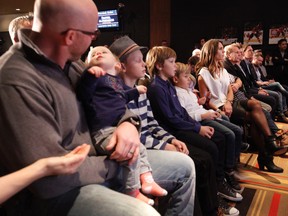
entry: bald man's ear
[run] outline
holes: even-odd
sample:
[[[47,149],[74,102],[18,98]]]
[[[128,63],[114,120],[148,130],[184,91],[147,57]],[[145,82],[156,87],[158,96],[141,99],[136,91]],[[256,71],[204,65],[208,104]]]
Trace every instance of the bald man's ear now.
[[[76,32],[72,30],[69,30],[65,35],[65,41],[66,45],[70,45],[73,44],[73,43],[76,38]]]

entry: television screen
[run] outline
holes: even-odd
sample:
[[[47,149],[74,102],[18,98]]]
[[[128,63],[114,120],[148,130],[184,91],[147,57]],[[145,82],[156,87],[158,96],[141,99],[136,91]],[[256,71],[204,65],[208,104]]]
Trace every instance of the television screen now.
[[[98,23],[98,28],[101,30],[119,30],[119,26],[118,11],[115,9],[111,9],[113,10],[107,10],[99,11],[98,14],[99,18]]]

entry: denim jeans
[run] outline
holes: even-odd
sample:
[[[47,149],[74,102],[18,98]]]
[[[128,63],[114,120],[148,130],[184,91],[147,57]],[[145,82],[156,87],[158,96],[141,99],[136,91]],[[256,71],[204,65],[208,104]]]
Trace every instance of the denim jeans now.
[[[288,97],[288,93],[287,89],[285,89],[285,87],[287,88],[288,87],[284,85],[283,87],[279,82],[273,82],[266,86],[262,86],[263,89],[273,90],[274,91],[278,91],[282,93],[284,97],[285,96]]]
[[[238,159],[240,156],[241,149],[241,145],[243,140],[243,130],[239,125],[235,124],[230,121],[230,118],[225,115],[222,115],[222,119],[220,123],[225,126],[231,130],[232,130],[235,135],[235,153],[236,161],[238,161]],[[219,121],[218,119],[217,121]]]
[[[160,209],[164,207],[160,205],[159,211],[162,216],[172,216],[177,215],[182,216],[193,215],[194,208],[196,179],[196,175],[195,166],[193,160],[188,156],[183,153],[170,151],[160,150],[147,150],[148,158],[152,168],[152,172],[154,180],[162,187],[168,191],[168,196],[159,199],[159,203],[166,205],[164,209]]]
[[[89,185],[74,189],[58,197],[50,199],[43,200],[33,197],[25,197],[25,205],[17,206],[12,204],[8,210],[7,215],[20,216],[49,216],[107,216],[148,216],[159,216],[160,214],[152,207],[139,200],[124,194],[110,189],[102,185],[96,184]],[[182,153],[178,152],[159,150],[147,150],[148,158],[152,168],[154,180],[161,186],[168,191],[168,195],[164,197],[165,201],[159,198],[159,203],[165,203],[165,208],[159,206],[161,215],[165,215],[169,216],[176,215],[193,215],[194,212],[195,185],[196,176],[194,162],[190,157]]]
[[[265,89],[269,95],[274,97],[276,101],[276,115],[281,114],[282,114],[284,110],[283,111],[283,107],[282,94],[280,92],[272,90]]]
[[[267,89],[280,92],[282,97],[282,101],[283,111],[287,111],[287,103],[288,91],[288,87],[285,85],[283,85],[278,82],[273,82],[275,83],[272,83],[267,86],[263,86],[263,89]]]
[[[268,124],[269,127],[272,133],[274,134],[279,130],[278,126],[277,126],[272,118],[270,113],[263,109],[263,111],[266,117]]]
[[[163,198],[166,202],[162,202],[160,198],[159,203],[165,203],[166,205],[164,209],[160,206],[161,215],[180,215],[193,215],[194,208],[195,186],[196,177],[194,164],[191,158],[182,153],[169,151],[157,150],[147,150],[148,158],[151,165],[154,179],[159,185],[168,191],[168,196]],[[79,202],[75,208],[75,202],[68,215],[74,216],[99,215],[124,215],[134,215],[159,215],[151,210],[150,206],[146,205],[143,206],[143,202],[136,199],[130,199],[126,195],[115,192],[105,188],[100,190],[107,190],[100,193],[99,191],[99,187],[96,184],[95,193],[91,189],[84,189],[83,197],[79,197]],[[90,199],[91,208],[94,210],[92,212],[90,208],[85,214],[85,210],[87,206],[87,195]],[[101,195],[97,198],[94,198],[96,192]],[[121,205],[116,203],[120,201]]]
[[[287,110],[287,102],[286,102],[288,95],[287,86],[283,86],[278,82],[273,82],[275,83],[270,83],[269,85],[261,87],[264,89],[270,94],[272,90],[273,91],[276,92],[280,95],[279,100],[279,104],[281,103],[280,107],[279,108],[280,112],[282,109],[282,112]],[[273,92],[271,93],[274,94]]]
[[[240,155],[240,150],[242,139],[242,131],[240,127],[232,123],[228,120],[222,119],[218,120],[205,120],[201,121],[202,126],[203,125],[207,125],[212,127],[219,132],[224,134],[226,139],[225,152],[225,168],[233,168],[235,165],[236,160]]]

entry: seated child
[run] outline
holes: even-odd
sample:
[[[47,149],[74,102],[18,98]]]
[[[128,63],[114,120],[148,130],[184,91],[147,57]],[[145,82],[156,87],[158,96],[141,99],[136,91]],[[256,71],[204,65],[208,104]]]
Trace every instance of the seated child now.
[[[97,46],[90,50],[87,59],[88,68],[83,73],[77,88],[77,96],[83,103],[91,133],[93,142],[99,154],[108,155],[111,153],[106,148],[109,143],[115,128],[125,118],[126,120],[130,116],[135,116],[126,108],[126,104],[130,101],[137,98],[147,90],[145,86],[138,86],[136,88],[126,91],[123,88],[123,82],[118,75],[121,70],[121,64],[115,55],[114,56],[108,48],[103,46]],[[140,188],[143,193],[155,196],[163,196],[167,195],[167,191],[159,186],[153,179],[150,165],[147,159],[146,147],[140,143],[140,154],[136,162],[131,164],[127,162],[120,162],[123,167],[123,174],[126,180],[125,185],[125,193],[137,198],[151,205],[155,205],[153,199],[150,199],[140,192]],[[131,117],[131,121],[140,128],[141,124]],[[134,152],[127,153],[133,156]]]
[[[191,85],[191,81],[189,69],[187,65],[179,62],[176,62],[177,67],[175,75],[172,80],[172,82],[175,86],[176,90],[181,106],[185,108],[190,116],[197,121],[198,121],[203,125],[210,126],[222,133],[225,134],[226,140],[228,145],[226,145],[225,160],[225,175],[228,182],[236,192],[242,192],[243,188],[239,184],[234,178],[234,175],[237,163],[237,160],[240,155],[240,148],[242,140],[242,131],[240,127],[230,122],[228,117],[224,115],[211,109],[208,110],[198,103],[205,104],[205,96],[199,99],[189,86]]]

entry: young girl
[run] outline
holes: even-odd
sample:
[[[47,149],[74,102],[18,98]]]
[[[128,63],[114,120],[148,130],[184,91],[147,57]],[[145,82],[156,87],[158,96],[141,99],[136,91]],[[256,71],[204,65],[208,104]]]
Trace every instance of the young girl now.
[[[106,128],[111,125],[116,127],[122,120],[121,118],[130,114],[125,106],[131,99],[137,99],[140,93],[146,93],[146,86],[138,86],[125,92],[123,88],[123,83],[121,79],[118,75],[120,71],[121,67],[119,60],[115,57],[107,47],[99,46],[90,50],[87,60],[88,70],[84,71],[79,84],[77,93],[84,106],[93,141],[96,149],[97,149],[99,154],[110,154],[109,143],[113,132],[113,128],[108,130]],[[122,163],[124,166],[123,172],[126,177],[126,193],[143,201],[151,205],[155,202],[141,193],[140,192],[139,187],[143,193],[150,194],[154,196],[163,196],[167,195],[167,191],[160,187],[153,179],[150,165],[147,159],[146,149],[141,143],[140,148],[140,156],[135,163]],[[132,156],[139,153],[136,148],[134,151],[127,152]],[[131,121],[136,123],[137,119],[132,119]]]
[[[235,179],[234,176],[235,170],[240,154],[240,147],[242,140],[242,131],[240,127],[230,122],[227,116],[223,115],[216,111],[212,109],[208,110],[198,103],[198,99],[196,95],[189,87],[192,82],[190,78],[190,72],[188,66],[182,63],[177,62],[177,69],[175,75],[172,80],[176,90],[178,98],[181,104],[192,118],[201,123],[201,125],[207,125],[212,127],[216,130],[225,135],[227,144],[225,154],[225,175],[226,179],[233,189],[238,192],[242,192],[244,190]]]

